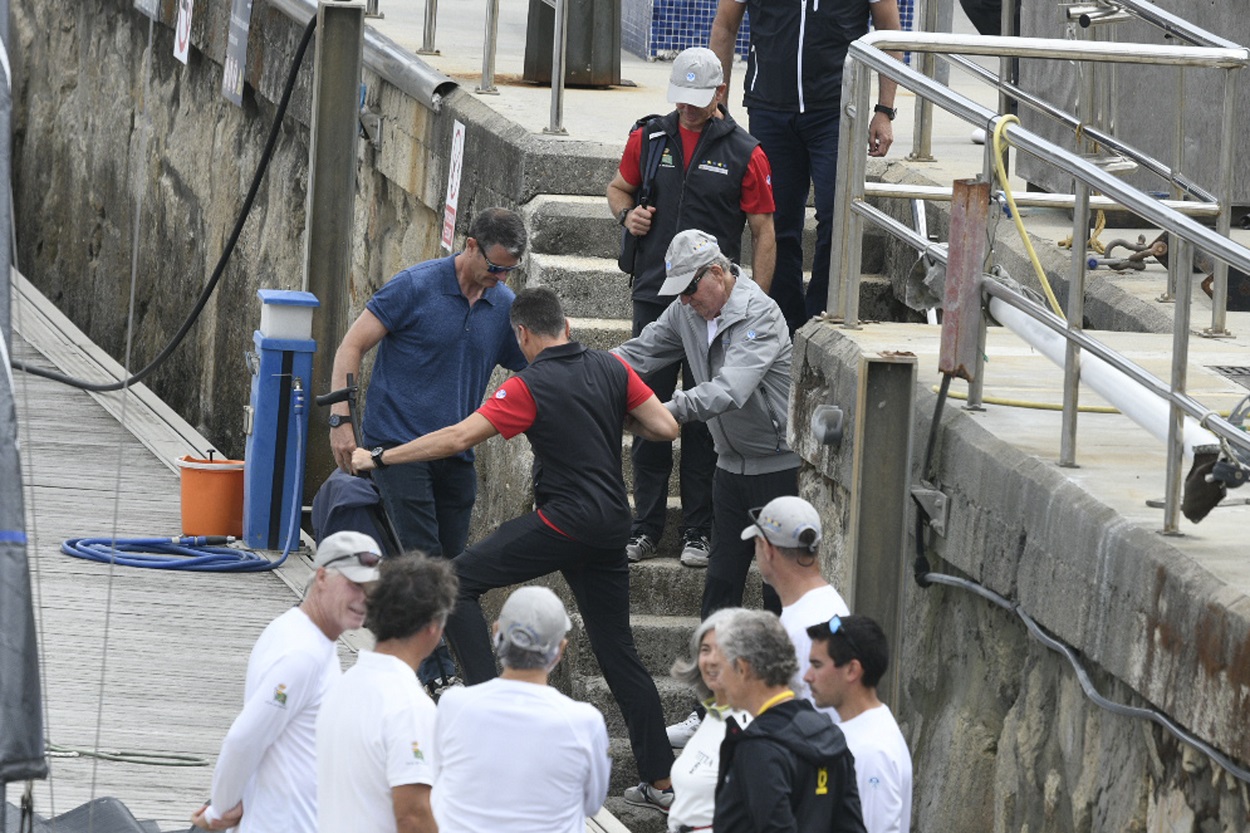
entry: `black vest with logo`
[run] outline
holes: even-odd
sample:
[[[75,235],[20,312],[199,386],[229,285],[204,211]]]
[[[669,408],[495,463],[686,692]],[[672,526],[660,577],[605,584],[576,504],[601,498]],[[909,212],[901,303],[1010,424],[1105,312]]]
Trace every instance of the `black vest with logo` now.
[[[536,417],[526,433],[534,453],[535,504],[549,521],[572,538],[595,547],[623,549],[628,539],[631,517],[621,466],[623,420],[627,410],[628,370],[621,360],[611,354],[572,342],[544,349],[520,375],[536,403]]]
[[[703,128],[688,169],[682,170],[683,158],[677,110],[643,126],[642,140],[645,147],[651,133],[662,129],[668,137],[651,187],[651,202],[656,208],[649,233],[639,239],[632,296],[637,300],[655,301],[665,277],[665,254],[672,239],[680,230],[699,229],[715,236],[723,254],[736,263],[740,259],[742,234],[746,216],[741,207],[742,182],[752,153],[759,142],[729,117],[710,119]]]

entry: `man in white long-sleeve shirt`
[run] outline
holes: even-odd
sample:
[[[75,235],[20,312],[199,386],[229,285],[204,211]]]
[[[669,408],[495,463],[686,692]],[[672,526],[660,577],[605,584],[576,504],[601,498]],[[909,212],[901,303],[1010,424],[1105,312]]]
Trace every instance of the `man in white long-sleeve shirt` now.
[[[316,829],[315,721],[325,691],[341,674],[334,641],[345,631],[362,626],[366,610],[366,586],[378,580],[381,551],[374,538],[346,530],[327,537],[318,549],[314,562],[316,573],[303,602],[270,622],[257,641],[249,657],[243,708],[225,737],[213,776],[211,801],[192,815],[192,824],[205,830],[222,830],[237,826],[239,833],[313,833]]]

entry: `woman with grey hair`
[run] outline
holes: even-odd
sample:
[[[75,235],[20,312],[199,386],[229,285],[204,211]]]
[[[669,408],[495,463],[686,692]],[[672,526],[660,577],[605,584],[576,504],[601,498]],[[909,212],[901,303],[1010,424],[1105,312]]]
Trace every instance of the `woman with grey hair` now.
[[[699,696],[707,713],[673,765],[671,772],[674,794],[667,822],[669,833],[711,830],[720,757],[719,750],[726,731],[727,719],[732,717],[739,726],[745,726],[752,719],[749,713],[729,707],[722,682],[720,656],[717,644],[717,631],[743,610],[739,608],[726,608],[713,613],[696,628],[690,639],[688,655],[674,662],[671,672],[673,678],[690,686]],[[632,799],[627,789],[626,799]]]

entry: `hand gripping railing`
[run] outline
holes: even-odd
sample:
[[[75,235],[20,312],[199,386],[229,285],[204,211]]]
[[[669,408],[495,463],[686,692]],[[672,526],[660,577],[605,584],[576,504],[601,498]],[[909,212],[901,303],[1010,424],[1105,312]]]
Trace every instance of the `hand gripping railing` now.
[[[1221,262],[1250,273],[1250,251],[1078,156],[1017,125],[1009,123],[1002,132],[1008,143],[1073,175],[1078,187],[1073,198],[1073,269],[1067,323],[1027,299],[994,284],[986,290],[1063,335],[1070,343],[1065,363],[1064,422],[1060,464],[1074,465],[1079,349],[1088,350],[1168,402],[1168,464],[1164,532],[1177,532],[1187,415],[1224,440],[1250,452],[1246,435],[1186,395],[1192,266],[1195,246]],[[1250,52],[1243,48],[1162,46],[1116,43],[1091,44],[1037,39],[877,32],[852,44],[845,64],[843,93],[844,121],[841,130],[835,201],[831,276],[829,309],[840,314],[846,327],[857,327],[863,220],[871,221],[923,251],[931,244],[866,202],[866,155],[859,143],[870,111],[870,70],[875,70],[971,124],[986,124],[992,131],[1004,117],[894,60],[886,51],[936,52],[1203,67],[1236,70],[1250,63]],[[1169,270],[1177,288],[1170,383],[1166,385],[1084,335],[1080,327],[1085,272],[1083,246],[1088,227],[1092,188],[1173,235]],[[1226,74],[1224,105],[1224,144],[1231,146],[1232,72]],[[969,394],[969,404],[979,404],[983,372],[980,354]],[[1227,212],[1228,190],[1221,195],[1220,211]],[[983,175],[990,180],[989,142]]]

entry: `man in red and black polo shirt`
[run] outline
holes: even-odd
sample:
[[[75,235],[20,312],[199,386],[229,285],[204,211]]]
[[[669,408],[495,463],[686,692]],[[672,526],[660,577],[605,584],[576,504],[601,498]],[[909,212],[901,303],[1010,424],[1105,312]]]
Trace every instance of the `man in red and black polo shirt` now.
[[[535,511],[502,524],[494,534],[467,549],[453,561],[461,584],[457,605],[445,630],[470,685],[492,678],[498,673],[479,599],[482,593],[560,571],[574,593],[594,653],[625,718],[640,776],[660,796],[668,786],[672,757],[657,688],[637,655],[629,622],[629,576],[625,550],[630,528],[630,512],[621,470],[621,428],[653,440],[673,440],[678,434],[678,424],[636,373],[619,358],[569,340],[569,327],[557,296],[546,288],[520,291],[511,307],[511,323],[530,366],[505,382],[483,406],[461,422],[374,455],[360,448],[352,456],[356,472],[399,463],[436,459],[456,454],[499,433],[507,438],[526,433],[536,458]]]

